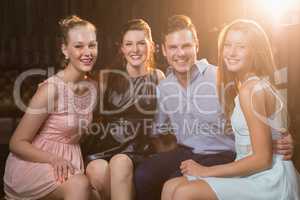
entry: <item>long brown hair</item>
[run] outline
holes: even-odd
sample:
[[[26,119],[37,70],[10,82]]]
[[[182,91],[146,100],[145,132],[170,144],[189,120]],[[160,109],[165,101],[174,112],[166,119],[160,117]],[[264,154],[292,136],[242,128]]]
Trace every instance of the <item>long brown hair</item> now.
[[[228,71],[225,65],[224,60],[223,54],[224,44],[226,38],[229,31],[239,31],[243,33],[249,41],[250,47],[253,57],[251,69],[251,73],[252,73],[261,78],[268,78],[268,81],[275,87],[274,81],[275,63],[269,39],[266,33],[260,25],[255,22],[251,20],[238,19],[232,22],[225,27],[224,27],[219,36],[218,43],[218,64],[219,68],[218,73],[218,90],[221,103],[225,112],[228,117],[230,116],[233,110],[234,106],[234,99],[238,92],[235,82],[234,75],[232,72]]]

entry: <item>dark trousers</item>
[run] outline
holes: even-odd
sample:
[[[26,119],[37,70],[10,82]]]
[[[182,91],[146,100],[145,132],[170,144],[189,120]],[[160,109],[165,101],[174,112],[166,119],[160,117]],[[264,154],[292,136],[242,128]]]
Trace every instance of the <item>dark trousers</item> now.
[[[214,154],[205,155],[197,154],[193,153],[190,149],[183,147],[179,147],[171,151],[155,154],[138,165],[135,171],[134,178],[136,193],[136,200],[160,200],[161,191],[164,183],[168,180],[172,178],[178,177],[182,175],[179,168],[182,161],[192,159],[197,162],[203,165],[208,166],[220,164],[224,164],[233,161],[235,157],[235,153],[230,151]]]

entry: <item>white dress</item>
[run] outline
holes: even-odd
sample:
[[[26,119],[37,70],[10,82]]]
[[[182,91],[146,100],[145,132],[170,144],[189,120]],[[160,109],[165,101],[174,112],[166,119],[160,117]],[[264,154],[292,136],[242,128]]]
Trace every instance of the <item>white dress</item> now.
[[[186,176],[190,181],[199,179],[204,180],[208,183],[215,193],[219,200],[300,200],[300,186],[299,184],[300,180],[299,175],[291,161],[284,161],[281,155],[273,154],[273,163],[271,169],[266,170],[249,176],[227,178],[207,177]],[[237,156],[236,161],[252,154],[251,142],[248,127],[239,103],[239,99],[238,95],[235,99],[235,107],[231,119],[232,125],[235,135],[235,144]],[[273,128],[272,135],[273,138],[279,135]]]

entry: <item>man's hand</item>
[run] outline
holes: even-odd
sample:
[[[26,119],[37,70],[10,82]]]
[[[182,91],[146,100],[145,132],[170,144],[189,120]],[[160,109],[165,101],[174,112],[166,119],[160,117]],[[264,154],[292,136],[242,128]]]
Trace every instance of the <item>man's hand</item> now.
[[[293,143],[293,139],[290,133],[286,131],[285,132],[281,132],[281,138],[277,140],[273,140],[273,146],[274,152],[278,154],[283,155],[283,159],[286,160],[291,160],[291,159],[293,155],[294,144]]]

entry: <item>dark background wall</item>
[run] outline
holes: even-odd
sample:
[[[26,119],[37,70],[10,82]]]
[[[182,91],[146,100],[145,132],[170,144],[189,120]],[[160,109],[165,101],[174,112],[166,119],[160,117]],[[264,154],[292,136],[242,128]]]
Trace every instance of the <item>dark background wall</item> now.
[[[160,34],[162,26],[170,15],[177,14],[185,14],[191,17],[197,28],[200,43],[199,58],[207,58],[212,63],[216,64],[216,48],[218,32],[223,25],[237,18],[248,18],[257,20],[267,31],[273,43],[277,62],[281,68],[286,67],[288,74],[288,80],[279,86],[283,89],[288,89],[288,103],[291,119],[291,129],[295,136],[296,146],[294,160],[298,167],[300,167],[299,151],[300,105],[299,101],[300,93],[298,88],[300,84],[300,55],[300,19],[295,25],[281,26],[274,26],[269,15],[263,12],[262,7],[252,5],[252,0],[124,0],[0,0],[0,7],[0,112],[0,174],[3,173],[3,167],[7,153],[7,143],[21,113],[15,106],[12,94],[14,82],[17,76],[23,71],[34,68],[45,69],[52,67],[59,70],[58,20],[68,15],[75,14],[94,23],[98,28],[98,37],[100,45],[100,55],[96,65],[97,70],[103,68],[110,63],[116,51],[115,44],[117,34],[122,24],[132,18],[144,18],[152,28],[154,41],[158,44],[160,43]],[[33,77],[25,81],[21,96],[26,102],[32,95],[38,82],[47,77]],[[156,55],[159,68],[165,69],[166,65],[158,47]],[[296,10],[297,17],[300,11]]]
[[[239,0],[184,0],[78,0],[0,0],[0,22],[1,26],[0,37],[0,82],[1,87],[0,94],[0,116],[4,117],[13,117],[9,119],[4,119],[11,121],[5,130],[1,130],[4,137],[0,138],[0,143],[7,143],[8,137],[16,123],[16,117],[20,116],[21,112],[15,106],[12,93],[15,80],[19,74],[29,69],[44,69],[53,68],[57,71],[60,67],[60,52],[58,36],[58,20],[72,14],[76,14],[92,22],[98,27],[99,51],[99,58],[96,64],[96,69],[105,68],[112,60],[117,50],[115,43],[120,27],[128,20],[134,18],[143,18],[149,23],[153,31],[153,37],[158,46],[160,42],[162,26],[170,15],[177,14],[185,14],[191,17],[198,30],[199,39],[200,41],[199,58],[208,58],[209,61],[216,64],[216,51],[217,37],[219,29],[223,24],[240,17],[246,17],[247,12],[250,18],[258,19],[257,15],[252,15],[248,8],[246,13],[244,8],[246,4]],[[26,79],[22,88],[21,97],[26,103],[31,98],[38,82],[46,78],[41,76],[34,76],[29,79]],[[165,69],[166,65],[158,47],[156,55],[159,68]],[[268,21],[260,20],[268,29]],[[8,124],[6,120],[4,124]]]
[[[197,27],[200,39],[200,53],[201,57],[208,57],[215,61],[215,54],[214,50],[218,28],[223,24],[239,17],[250,17],[259,20],[259,17],[251,14],[251,9],[245,10],[245,1],[237,0],[172,0],[66,0],[2,0],[0,3],[0,22],[1,26],[0,39],[0,66],[6,68],[7,66],[19,68],[30,68],[34,66],[42,67],[47,66],[56,66],[58,63],[57,37],[58,29],[57,23],[59,19],[71,14],[76,14],[93,22],[99,29],[99,37],[102,49],[97,67],[99,68],[108,64],[112,58],[115,38],[121,25],[131,18],[143,18],[148,21],[153,30],[154,40],[159,43],[161,28],[169,15],[176,14],[185,14],[191,17]],[[260,20],[263,23],[267,25],[266,21]]]

